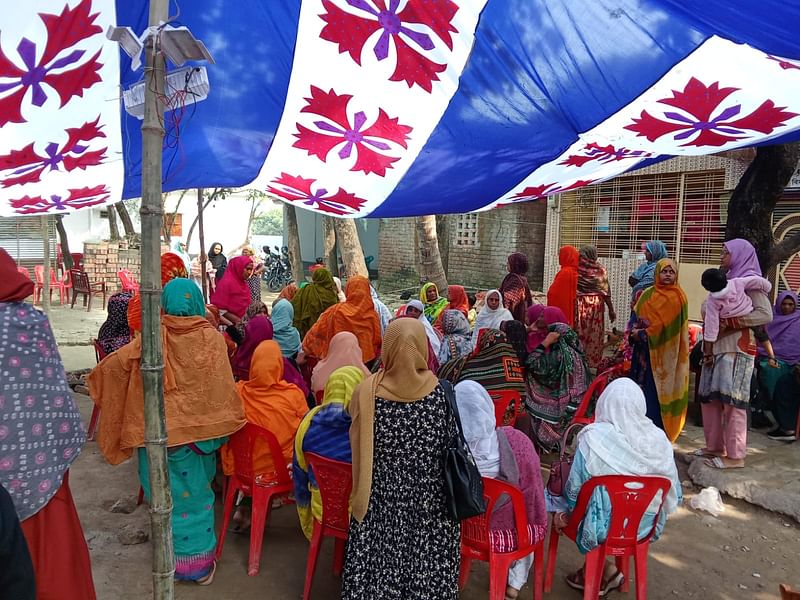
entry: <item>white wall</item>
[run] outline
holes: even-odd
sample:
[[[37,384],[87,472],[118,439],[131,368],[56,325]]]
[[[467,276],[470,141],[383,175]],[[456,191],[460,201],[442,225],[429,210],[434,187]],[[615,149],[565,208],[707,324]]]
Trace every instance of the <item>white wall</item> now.
[[[64,216],[63,223],[68,236],[71,252],[83,252],[83,243],[97,241],[109,238],[109,231],[108,220],[100,216],[102,208],[88,208]]]

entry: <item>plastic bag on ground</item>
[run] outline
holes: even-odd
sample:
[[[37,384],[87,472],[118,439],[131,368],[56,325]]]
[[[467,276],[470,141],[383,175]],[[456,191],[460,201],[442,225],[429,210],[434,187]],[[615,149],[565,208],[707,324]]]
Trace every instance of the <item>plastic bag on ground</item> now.
[[[726,510],[722,501],[720,493],[716,487],[711,486],[704,489],[698,494],[690,499],[690,505],[692,509],[706,511],[716,517]]]

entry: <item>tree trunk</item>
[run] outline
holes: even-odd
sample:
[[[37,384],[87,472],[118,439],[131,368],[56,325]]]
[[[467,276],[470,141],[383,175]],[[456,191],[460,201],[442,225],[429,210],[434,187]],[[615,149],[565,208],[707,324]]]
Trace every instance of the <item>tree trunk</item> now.
[[[334,226],[337,240],[342,257],[345,271],[344,276],[349,277],[357,275],[369,276],[355,221],[352,219],[341,218],[334,220]]]
[[[131,218],[125,205],[121,200],[114,205],[119,215],[122,222],[126,237],[130,238],[136,235],[136,231]]]
[[[450,224],[451,220],[449,215],[436,215],[436,221],[437,243],[441,258],[442,266],[446,275],[449,271],[449,260],[450,238]]]
[[[447,295],[447,278],[443,267],[438,245],[436,222],[436,217],[432,215],[416,217],[416,228],[418,233],[420,262],[420,280],[434,283],[443,297]]]
[[[66,270],[72,269],[74,265],[70,251],[68,237],[67,233],[63,224],[63,215],[59,213],[56,217],[56,228],[59,236],[63,262]]]
[[[121,238],[118,225],[116,217],[116,213],[114,205],[109,205],[106,207],[107,213],[107,217],[109,222],[110,234],[110,241],[116,241]]]
[[[770,268],[791,256],[800,249],[800,234],[790,236],[778,244],[774,241],[772,225],[772,213],[800,159],[800,143],[795,143],[761,147],[757,147],[756,156],[740,180],[733,192],[729,203],[725,239],[745,238],[755,246],[763,273],[767,273]]]
[[[188,250],[194,230],[198,223],[199,217],[199,213],[193,220],[188,232],[186,242],[187,250]],[[214,199],[213,193],[212,196],[205,200],[202,206],[203,210],[207,208]],[[203,250],[202,245],[201,241],[201,250]]]
[[[287,233],[289,259],[294,280],[299,283],[305,280],[305,276],[302,262],[300,241],[299,236],[299,231],[295,207],[285,202],[283,206],[284,212],[284,222]]]
[[[323,256],[327,268],[332,274],[337,275],[338,269],[338,264],[336,248],[335,218],[323,215],[322,219],[323,229]]]

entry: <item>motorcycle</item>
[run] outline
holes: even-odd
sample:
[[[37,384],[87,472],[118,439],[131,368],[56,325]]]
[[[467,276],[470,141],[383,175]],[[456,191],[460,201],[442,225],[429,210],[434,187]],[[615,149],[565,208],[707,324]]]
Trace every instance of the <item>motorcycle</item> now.
[[[268,289],[272,292],[276,292],[280,290],[293,280],[288,254],[288,247],[279,248],[278,246],[273,246],[277,252],[273,253],[267,245],[262,248],[266,254],[265,268],[261,278],[266,282]]]

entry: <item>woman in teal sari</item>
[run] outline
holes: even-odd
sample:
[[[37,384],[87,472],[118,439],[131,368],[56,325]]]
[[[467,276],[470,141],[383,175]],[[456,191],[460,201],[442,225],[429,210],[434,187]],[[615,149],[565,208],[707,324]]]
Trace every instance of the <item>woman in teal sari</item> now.
[[[166,285],[161,297],[164,371],[164,399],[167,428],[168,462],[173,507],[172,524],[176,565],[175,578],[207,585],[212,582],[216,566],[214,555],[216,543],[214,520],[215,496],[210,484],[216,473],[216,450],[227,441],[227,437],[243,426],[245,421],[241,400],[237,394],[223,337],[204,317],[205,307],[201,293],[192,281],[178,277]],[[88,378],[91,396],[102,409],[98,445],[109,463],[117,464],[129,458],[136,448],[139,461],[139,476],[148,501],[151,491],[144,440],[143,392],[140,372],[141,336],[101,362]]]

